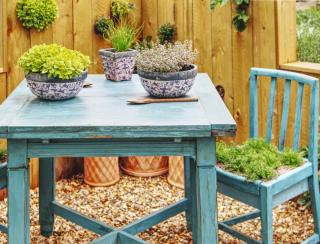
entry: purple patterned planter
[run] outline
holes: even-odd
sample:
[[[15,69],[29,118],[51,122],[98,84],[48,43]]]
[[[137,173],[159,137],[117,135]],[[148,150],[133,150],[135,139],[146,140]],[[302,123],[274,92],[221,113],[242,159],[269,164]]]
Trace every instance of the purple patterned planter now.
[[[116,81],[131,80],[134,69],[137,52],[136,50],[130,49],[128,51],[124,52],[115,52],[115,49],[109,48],[111,49],[100,49],[99,52],[101,59],[102,57],[104,67],[104,71],[105,75],[108,80]]]
[[[151,95],[156,97],[167,98],[171,98],[180,97],[185,95],[189,92],[192,87],[194,83],[195,78],[197,74],[197,65],[193,65],[189,70],[177,72],[167,73],[150,72],[138,71],[142,85],[147,92]]]
[[[77,95],[83,87],[84,81],[87,78],[88,72],[86,69],[80,76],[73,78],[69,80],[63,80],[59,78],[48,78],[47,74],[31,73],[26,76],[27,84],[33,94],[42,99],[55,101],[56,100],[63,100],[71,98]]]

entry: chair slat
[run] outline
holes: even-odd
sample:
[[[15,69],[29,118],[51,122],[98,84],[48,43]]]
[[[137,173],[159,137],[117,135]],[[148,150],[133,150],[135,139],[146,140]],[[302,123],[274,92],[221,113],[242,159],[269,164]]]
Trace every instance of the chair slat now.
[[[291,84],[291,80],[288,80],[288,78],[285,82],[285,87],[283,101],[283,107],[281,123],[280,134],[279,144],[278,147],[281,152],[284,148],[286,134],[288,117],[289,113],[290,95]]]
[[[257,138],[258,136],[258,103],[257,90],[258,86],[257,83],[258,83],[256,75],[251,74],[250,77],[250,137],[253,138]]]
[[[299,83],[298,88],[296,100],[296,109],[295,118],[294,133],[293,150],[297,151],[299,148],[300,141],[301,127],[302,106],[303,97],[304,85],[303,83]]]
[[[271,79],[270,92],[268,104],[268,111],[267,124],[266,139],[269,143],[271,141],[272,137],[273,119],[274,103],[275,99],[276,85],[276,77],[272,77]]]

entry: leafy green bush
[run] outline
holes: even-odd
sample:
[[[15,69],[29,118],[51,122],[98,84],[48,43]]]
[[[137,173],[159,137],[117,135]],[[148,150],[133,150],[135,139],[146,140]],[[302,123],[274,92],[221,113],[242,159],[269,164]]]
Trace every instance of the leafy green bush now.
[[[282,166],[293,167],[299,166],[302,162],[302,155],[290,149],[286,149],[282,152],[279,152],[273,144],[268,143],[263,139],[251,139],[240,145],[234,145],[236,144],[227,145],[224,143],[217,143],[217,161],[223,163],[226,170],[245,176],[247,179],[252,181],[257,180],[269,180],[273,178],[277,175],[277,169]]]
[[[175,25],[169,23],[161,25],[158,32],[158,36],[160,44],[171,43],[173,43],[175,39],[177,30]]]
[[[41,44],[33,47],[23,54],[18,61],[19,65],[23,68],[26,74],[31,73],[37,73],[46,74],[50,77],[57,77],[63,79],[70,79],[78,76],[89,66],[90,62],[90,58],[77,51],[71,50],[57,44]]]
[[[111,42],[112,43],[112,47],[118,52],[122,52],[126,51],[130,48],[131,48],[135,41],[136,37],[136,31],[135,26],[132,25],[124,22],[122,22],[117,26],[113,27],[107,32],[108,38]]]
[[[176,72],[184,70],[189,68],[194,62],[198,54],[198,50],[193,50],[192,43],[191,41],[185,41],[184,43],[178,42],[174,44],[169,43],[169,44],[162,45],[158,43],[151,48],[141,49],[137,57],[136,64],[138,71],[153,72]]]
[[[45,29],[58,18],[58,6],[56,0],[18,0],[16,8],[16,13],[18,18],[24,27],[28,29],[33,28],[39,31],[41,31]]]
[[[113,26],[114,28],[114,24],[113,20],[108,17],[104,16],[100,16],[96,21],[94,27],[95,33],[104,37],[108,37],[108,32]]]
[[[314,7],[309,9],[297,12],[297,51],[299,60],[302,61],[320,63],[320,10]]]
[[[112,0],[111,5],[111,14],[112,18],[119,21],[120,20],[129,13],[130,13],[130,11],[134,9],[134,5],[127,0]]]

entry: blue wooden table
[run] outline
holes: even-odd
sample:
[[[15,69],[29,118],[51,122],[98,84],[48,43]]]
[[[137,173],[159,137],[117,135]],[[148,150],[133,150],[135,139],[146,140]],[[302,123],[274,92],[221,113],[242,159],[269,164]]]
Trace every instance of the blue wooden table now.
[[[217,136],[233,136],[236,129],[235,122],[206,74],[199,74],[190,95],[199,97],[199,102],[137,105],[128,105],[126,100],[146,96],[137,76],[131,81],[114,83],[106,80],[103,75],[90,75],[87,80],[93,83],[93,88],[83,89],[78,97],[67,101],[53,102],[42,101],[33,96],[23,81],[0,107],[0,138],[8,138],[8,236],[10,244],[30,243],[29,190],[29,158],[40,158],[40,170],[39,189],[40,201],[39,206],[41,233],[46,236],[52,235],[54,216],[58,215],[100,235],[93,243],[144,243],[134,235],[185,210],[188,227],[193,233],[193,243],[217,243],[216,192],[215,141]],[[54,157],[67,156],[73,157],[98,156],[130,156],[132,155],[142,156],[155,155],[183,155],[185,159],[185,188],[190,190],[191,194],[187,194],[184,199],[168,207],[134,222],[123,228],[117,229],[78,213],[55,201]]]

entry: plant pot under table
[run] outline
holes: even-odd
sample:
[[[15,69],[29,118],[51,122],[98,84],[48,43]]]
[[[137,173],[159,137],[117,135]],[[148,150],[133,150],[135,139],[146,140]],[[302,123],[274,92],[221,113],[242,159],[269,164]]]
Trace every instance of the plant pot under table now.
[[[184,158],[180,156],[173,156],[169,157],[169,171],[167,179],[169,183],[170,184],[181,189],[184,189]]]
[[[160,156],[136,156],[132,157],[121,157],[120,160],[120,167],[125,174],[140,177],[150,177],[159,176],[167,173],[168,171],[168,157]]]
[[[84,182],[89,185],[94,186],[109,186],[114,184],[118,182],[120,179],[119,161],[118,157],[88,157],[84,159]]]
[[[104,67],[104,71],[105,75],[108,80],[116,81],[131,80],[134,69],[137,52],[136,50],[130,49],[128,51],[122,52],[116,52],[115,49],[111,48],[109,49],[100,49],[99,52],[100,56],[102,59]]]

